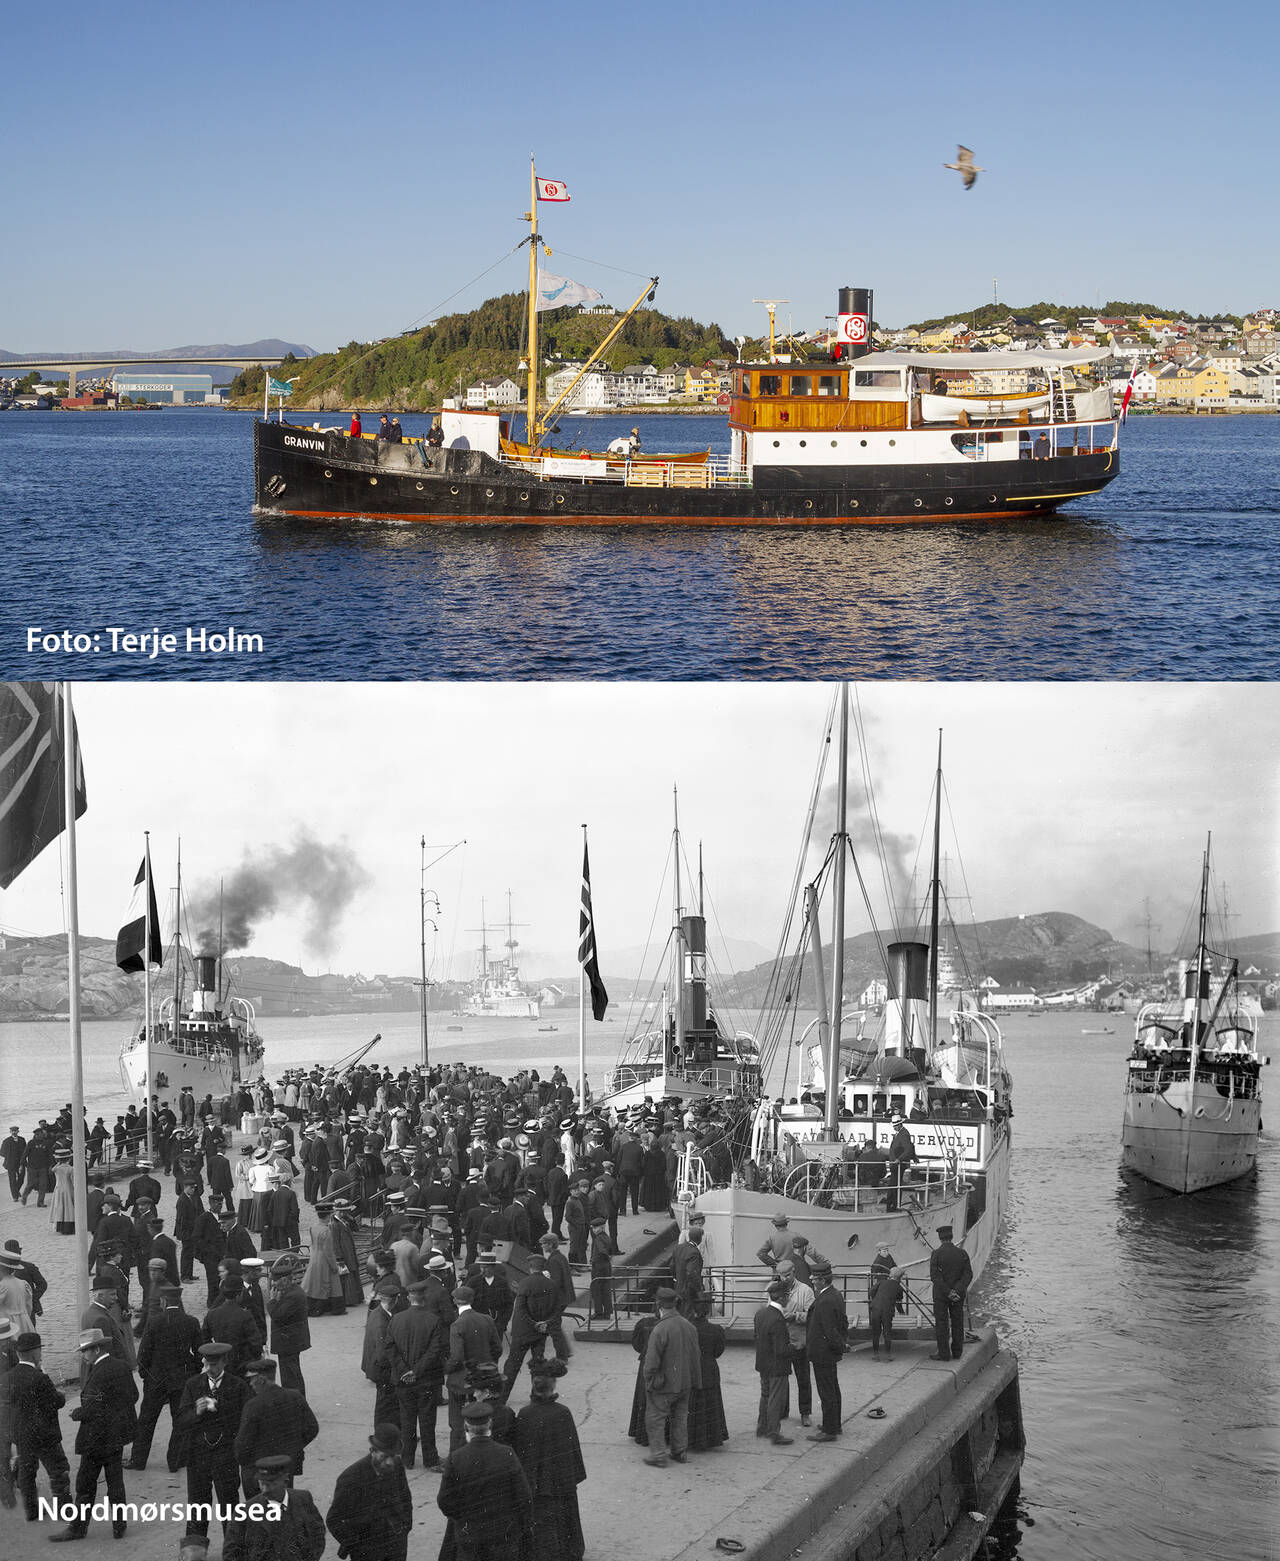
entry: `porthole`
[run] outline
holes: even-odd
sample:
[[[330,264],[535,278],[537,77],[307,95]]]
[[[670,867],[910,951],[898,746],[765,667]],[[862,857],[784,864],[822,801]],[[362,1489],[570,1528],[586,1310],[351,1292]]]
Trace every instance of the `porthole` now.
[[[486,498],[492,499],[494,496],[494,490],[488,487],[485,491]]]
[[[326,469],[324,472],[325,479],[331,479],[333,474],[331,470]]]
[[[451,486],[450,491],[451,496],[457,496],[459,492],[458,486]]]
[[[556,503],[561,506],[564,502],[564,495],[556,495]]]
[[[914,506],[919,509],[923,507],[923,501],[917,497],[914,501]]]
[[[416,483],[416,487],[417,491],[423,491],[424,484],[420,481]]]
[[[799,448],[806,448],[807,441],[802,438],[799,442]]]
[[[867,440],[863,439],[860,442],[861,447],[865,448],[867,445]]]
[[[833,439],[830,442],[832,448],[837,448],[837,440]]]
[[[813,502],[810,500],[806,500],[804,503],[804,508],[807,510],[813,510]]]
[[[376,486],[379,480],[375,477],[370,477],[370,486]]]
[[[890,438],[888,442],[890,447],[894,447],[896,444],[896,439]]]
[[[847,1249],[852,1249],[859,1241],[859,1236],[856,1232],[847,1239],[846,1245]]]
[[[998,498],[996,494],[991,494],[989,500],[990,503],[994,504],[998,503]]]
[[[527,502],[529,498],[528,492],[521,492],[519,496],[522,502]]]
[[[950,508],[953,504],[953,498],[950,496],[946,496],[944,499],[944,505]]]
[[[850,509],[858,509],[858,500],[850,500]]]
[[[780,448],[780,441],[775,439],[772,443],[774,448]]]

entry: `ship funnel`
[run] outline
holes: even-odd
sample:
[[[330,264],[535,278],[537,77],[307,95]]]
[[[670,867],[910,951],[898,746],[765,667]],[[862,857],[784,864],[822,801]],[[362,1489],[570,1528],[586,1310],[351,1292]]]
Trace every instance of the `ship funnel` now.
[[[929,946],[923,943],[903,941],[890,944],[888,950],[888,1003],[886,1009],[885,1051],[887,1055],[896,1055],[918,1061],[918,1054],[928,1051],[928,970]]]
[[[192,1013],[213,1013],[216,1008],[217,980],[217,958],[212,955],[197,955],[194,960],[195,970],[195,990],[193,991],[191,1009]]]
[[[854,360],[871,352],[871,331],[873,291],[866,288],[844,286],[838,290],[838,315],[841,319],[842,331],[843,357]],[[845,332],[843,317],[853,316],[854,327],[852,332]],[[860,328],[860,340],[857,333]]]
[[[1179,975],[1180,989],[1183,1000],[1183,1019],[1188,1022],[1197,1017],[1202,1017],[1204,1013],[1204,1004],[1208,999],[1210,991],[1210,973],[1207,967],[1202,970],[1198,1003],[1196,996],[1196,982],[1197,960],[1180,960],[1179,965]]]
[[[684,967],[681,984],[680,1000],[683,1012],[683,1029],[685,1033],[706,1030],[708,1019],[705,917],[698,915],[689,915],[681,918]]]

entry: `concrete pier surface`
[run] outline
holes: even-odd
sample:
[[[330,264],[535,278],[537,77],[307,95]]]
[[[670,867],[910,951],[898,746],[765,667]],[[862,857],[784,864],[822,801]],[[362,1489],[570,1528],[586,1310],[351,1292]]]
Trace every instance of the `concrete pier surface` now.
[[[1016,1361],[983,1326],[958,1362],[932,1362],[933,1336],[920,1330],[895,1336],[893,1361],[873,1360],[867,1344],[855,1342],[840,1366],[844,1432],[835,1443],[812,1443],[799,1423],[793,1379],[790,1416],[781,1429],[794,1443],[784,1448],[755,1436],[759,1386],[750,1345],[730,1343],[719,1363],[729,1440],[713,1452],[690,1452],[688,1464],[653,1468],[626,1434],[639,1359],[628,1342],[603,1342],[582,1335],[558,1392],[575,1417],[588,1472],[579,1494],[587,1561],[692,1561],[742,1549],[755,1561],[778,1561],[797,1552],[816,1561],[913,1561],[940,1552],[953,1561],[972,1555],[1017,1475],[1022,1449]],[[326,1512],[339,1472],[367,1453],[375,1390],[359,1371],[366,1308],[311,1320],[312,1348],[301,1357],[309,1401],[322,1425],[298,1482]],[[3,1226],[51,1281],[40,1326],[49,1343],[45,1365],[68,1397],[61,1421],[74,1481],[75,1389],[73,1240],[54,1234],[35,1206],[13,1206]],[[112,1541],[108,1524],[95,1522],[71,1558],[175,1558],[183,1523],[155,1520],[132,1523],[124,1541]],[[158,1425],[148,1470],[124,1474],[128,1498],[141,1504],[185,1501],[185,1476],[165,1470],[163,1451],[169,1432],[167,1412]],[[434,1559],[446,1526],[435,1501],[440,1475],[418,1467],[409,1471],[415,1517],[409,1555]],[[48,1536],[63,1525],[0,1511],[0,1551],[6,1558],[49,1556]],[[647,1259],[675,1233],[659,1215],[625,1216],[618,1232],[627,1253],[618,1263]],[[184,1286],[184,1307],[202,1317],[204,1282]],[[526,1372],[510,1398],[517,1411],[529,1398]],[[448,1448],[447,1412],[440,1409],[438,1439],[442,1455]],[[209,1555],[220,1553],[220,1531],[214,1522]],[[167,1185],[160,1212],[173,1206]],[[814,1429],[821,1413],[814,1393]],[[338,1554],[330,1537],[325,1556]]]

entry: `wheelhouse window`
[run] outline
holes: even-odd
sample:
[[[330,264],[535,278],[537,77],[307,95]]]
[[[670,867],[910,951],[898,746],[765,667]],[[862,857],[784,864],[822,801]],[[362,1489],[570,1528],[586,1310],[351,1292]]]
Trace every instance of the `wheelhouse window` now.
[[[782,394],[782,377],[778,375],[768,375],[760,374],[759,379],[759,396],[777,396]]]
[[[897,369],[860,370],[854,369],[854,388],[901,389],[901,374]]]
[[[812,377],[808,375],[791,375],[789,379],[789,395],[795,397],[808,396],[812,394]]]
[[[817,385],[817,395],[822,396],[837,396],[841,395],[842,376],[838,375],[827,374],[818,376]]]
[[[743,397],[750,397],[752,393],[751,388],[751,378],[750,374],[744,372],[739,375],[738,394]]]

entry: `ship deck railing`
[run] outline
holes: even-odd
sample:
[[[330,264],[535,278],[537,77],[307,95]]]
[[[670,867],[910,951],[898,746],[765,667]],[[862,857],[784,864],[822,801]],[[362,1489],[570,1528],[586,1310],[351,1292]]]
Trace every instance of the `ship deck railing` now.
[[[540,481],[554,480],[558,483],[577,481],[582,484],[607,483],[630,487],[653,488],[708,489],[723,487],[750,487],[752,482],[749,471],[726,454],[709,455],[705,461],[663,460],[659,458],[622,459],[584,453],[580,456],[521,457],[504,455],[496,457],[502,465]]]
[[[1225,1084],[1230,1085],[1230,1094],[1237,1099],[1251,1099],[1259,1094],[1259,1079],[1255,1068],[1241,1065],[1257,1062],[1250,1055],[1242,1054],[1229,1057],[1217,1066],[1197,1066],[1193,1082],[1208,1084],[1220,1088]],[[1152,1069],[1142,1060],[1132,1059],[1127,1079],[1128,1093],[1160,1093],[1171,1085],[1192,1083],[1192,1073],[1188,1064],[1162,1065]]]

